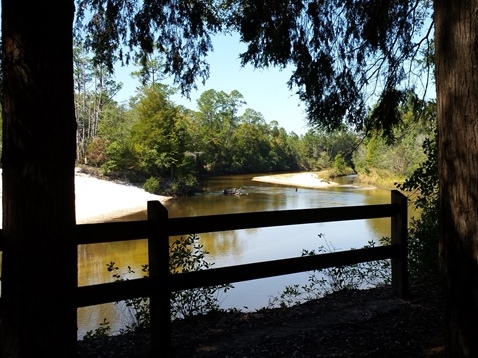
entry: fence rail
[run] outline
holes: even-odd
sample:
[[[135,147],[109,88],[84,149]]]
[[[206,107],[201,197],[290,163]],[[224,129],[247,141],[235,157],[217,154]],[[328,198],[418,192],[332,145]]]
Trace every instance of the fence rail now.
[[[402,297],[407,296],[408,288],[407,255],[407,198],[395,189],[391,194],[391,204],[261,212],[177,218],[169,218],[166,208],[158,201],[148,201],[148,220],[125,222],[120,222],[76,225],[75,236],[77,245],[83,245],[144,239],[148,240],[149,277],[124,281],[78,287],[76,294],[76,306],[81,307],[142,297],[150,297],[151,333],[151,344],[152,354],[158,356],[170,356],[172,352],[170,308],[170,295],[173,291],[245,281],[358,263],[391,258],[392,286],[393,293]],[[239,265],[192,272],[173,274],[169,273],[169,237],[183,235],[264,227],[296,225],[337,221],[382,218],[391,217],[391,241],[390,245],[324,254]]]
[[[390,258],[392,263],[392,291],[399,296],[406,296],[408,289],[407,260],[407,198],[398,191],[391,191],[391,204],[295,210],[231,214],[178,218],[169,218],[166,208],[156,201],[148,202],[148,219],[141,221],[76,225],[76,239],[78,245],[142,239],[148,239],[149,278],[77,287],[77,307],[113,302],[138,297],[149,297],[151,313],[151,341],[153,354],[169,355],[172,351],[170,309],[170,293],[174,291],[257,279],[337,266],[347,265]],[[202,271],[174,274],[169,273],[169,237],[173,236],[253,228],[305,224],[338,221],[391,217],[391,245],[325,254],[210,269]]]

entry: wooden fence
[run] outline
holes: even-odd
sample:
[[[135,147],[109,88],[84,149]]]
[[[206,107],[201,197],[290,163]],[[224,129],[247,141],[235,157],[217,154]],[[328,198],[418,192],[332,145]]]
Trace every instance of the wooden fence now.
[[[169,218],[166,208],[156,201],[148,202],[148,219],[140,221],[77,225],[77,244],[80,245],[141,239],[148,239],[149,277],[125,281],[78,287],[77,296],[77,307],[81,307],[124,300],[139,297],[149,297],[151,314],[151,347],[153,355],[160,356],[170,355],[172,351],[170,308],[170,293],[174,291],[257,279],[383,259],[391,259],[392,267],[392,290],[398,296],[406,296],[408,289],[407,260],[407,198],[398,191],[391,191],[391,204],[262,212],[216,215],[196,217]],[[173,236],[233,230],[338,221],[380,218],[391,217],[391,245],[310,256],[239,265],[178,274],[169,274],[169,237]]]

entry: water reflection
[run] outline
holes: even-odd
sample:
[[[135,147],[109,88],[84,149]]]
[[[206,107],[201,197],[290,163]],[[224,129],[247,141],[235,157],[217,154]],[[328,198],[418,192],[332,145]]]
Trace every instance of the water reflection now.
[[[357,187],[353,182],[353,178],[345,178],[339,187],[328,189],[312,189],[291,187],[252,181],[252,174],[239,176],[215,177],[203,180],[202,185],[204,192],[191,197],[167,201],[165,205],[170,217],[180,217],[249,212],[366,205],[390,203],[390,191]],[[390,236],[390,218],[378,219],[273,227],[199,234],[200,242],[210,254],[205,258],[216,267],[235,265],[300,256],[303,249],[314,250],[327,243],[336,251],[362,247],[372,240],[377,242],[383,237]],[[122,243],[80,246],[78,251],[79,261],[79,284],[84,285],[112,281],[112,274],[106,270],[106,264],[112,261],[122,268],[130,265],[137,276],[141,275],[141,265],[147,263],[147,246],[145,241],[120,242]],[[266,306],[270,295],[276,295],[283,290],[285,286],[306,281],[308,275],[304,273],[233,284],[235,288],[220,298],[223,309],[233,307],[253,310]],[[118,317],[126,309],[117,305],[102,305],[100,314],[95,307],[80,309],[79,314],[79,337],[83,336],[86,330],[96,328],[106,314],[113,328],[117,329],[124,325],[125,316]],[[239,196],[222,194],[225,188],[242,188],[244,195]],[[146,212],[140,212],[120,219],[124,220],[146,220]]]

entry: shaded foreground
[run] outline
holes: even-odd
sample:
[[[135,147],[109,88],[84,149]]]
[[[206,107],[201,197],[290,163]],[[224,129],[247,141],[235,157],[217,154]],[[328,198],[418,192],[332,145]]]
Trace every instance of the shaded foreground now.
[[[442,318],[442,297],[439,285],[428,282],[425,284],[413,285],[409,299],[400,299],[393,296],[389,287],[366,290],[353,290],[339,292],[295,307],[264,310],[251,313],[219,313],[173,322],[173,341],[176,357],[340,357],[344,358],[361,357],[444,357]],[[80,358],[101,357],[149,357],[149,335],[138,333],[90,341],[79,341],[79,354]]]

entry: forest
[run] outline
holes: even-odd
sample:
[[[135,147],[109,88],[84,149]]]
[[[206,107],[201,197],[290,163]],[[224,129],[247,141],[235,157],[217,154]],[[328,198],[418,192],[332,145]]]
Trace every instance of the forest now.
[[[219,89],[210,89],[203,92],[197,101],[195,111],[176,104],[169,98],[179,89],[161,83],[157,73],[162,72],[159,61],[152,60],[140,71],[130,74],[139,78],[142,84],[127,105],[117,103],[114,96],[122,84],[115,81],[114,75],[97,68],[79,47],[75,50],[75,108],[78,126],[77,137],[77,164],[96,167],[102,175],[122,178],[142,185],[147,191],[158,194],[176,196],[194,193],[199,176],[210,175],[304,171],[326,171],[329,177],[354,173],[358,174],[361,181],[383,187],[394,188],[396,183],[403,183],[426,158],[422,145],[436,127],[435,103],[420,100],[412,91],[400,109],[401,122],[394,130],[393,135],[386,138],[379,132],[358,132],[344,125],[332,131],[317,126],[311,127],[304,135],[288,132],[273,118],[266,118],[259,112],[247,106],[247,100],[237,89],[227,93]]]

